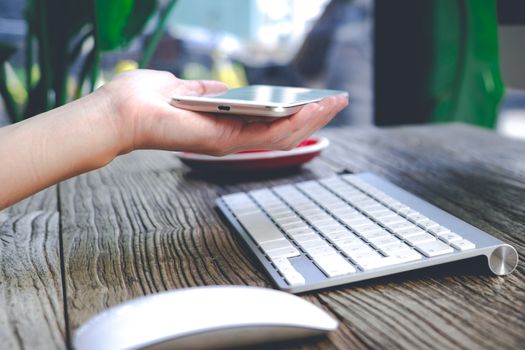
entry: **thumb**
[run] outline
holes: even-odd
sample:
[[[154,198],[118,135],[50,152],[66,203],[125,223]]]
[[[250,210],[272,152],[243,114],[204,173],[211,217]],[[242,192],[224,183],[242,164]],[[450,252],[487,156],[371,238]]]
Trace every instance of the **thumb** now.
[[[227,90],[229,88],[223,83],[218,81],[208,80],[181,80],[182,83],[178,90],[178,93],[186,95],[191,96],[212,95],[221,93]]]

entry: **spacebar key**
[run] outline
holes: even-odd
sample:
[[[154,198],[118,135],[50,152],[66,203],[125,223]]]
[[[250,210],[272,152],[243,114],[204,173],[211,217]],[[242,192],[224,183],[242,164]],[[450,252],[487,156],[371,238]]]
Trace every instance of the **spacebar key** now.
[[[266,242],[287,238],[283,234],[277,227],[268,217],[265,213],[261,211],[256,212],[251,212],[243,215],[239,215],[237,218],[239,221],[245,228],[255,241],[259,244]]]

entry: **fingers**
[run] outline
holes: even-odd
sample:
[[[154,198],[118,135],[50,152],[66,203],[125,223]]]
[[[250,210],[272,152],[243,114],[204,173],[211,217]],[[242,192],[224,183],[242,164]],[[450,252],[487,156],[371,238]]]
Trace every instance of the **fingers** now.
[[[181,94],[193,96],[210,95],[218,94],[227,90],[229,88],[223,83],[218,81],[208,80],[179,80],[180,85],[177,88],[177,92]]]
[[[346,104],[338,98],[329,97],[318,103],[307,105],[300,111],[286,120],[279,121],[270,132],[276,134],[285,136],[274,145],[276,149],[290,149],[294,147],[303,140],[314,132],[327,124]],[[278,139],[277,135],[274,139]]]
[[[141,69],[139,70],[124,72],[117,75],[113,80],[125,80],[124,84],[136,83],[139,79],[144,83],[143,86],[152,88],[154,90],[169,95],[175,92],[175,93],[187,95],[208,95],[220,93],[228,89],[226,85],[218,81],[208,80],[183,80],[178,78],[170,72],[164,71],[149,70],[145,69]],[[154,85],[150,84],[155,81]]]
[[[299,120],[296,122],[300,125],[304,124],[306,126],[299,129],[296,135],[289,139],[292,148],[317,130],[323,127],[333,119],[338,112],[344,108],[347,104],[346,98],[330,98],[330,99],[321,101],[319,104],[319,111],[309,114],[307,109],[304,113],[297,116]],[[309,122],[310,119],[313,122]]]
[[[326,125],[337,113],[347,105],[347,100],[343,97],[328,97],[317,103],[308,104],[297,113],[289,117],[280,119],[272,123],[245,123],[234,141],[232,148],[235,151],[260,148],[267,149],[291,149],[307,137],[320,128]]]

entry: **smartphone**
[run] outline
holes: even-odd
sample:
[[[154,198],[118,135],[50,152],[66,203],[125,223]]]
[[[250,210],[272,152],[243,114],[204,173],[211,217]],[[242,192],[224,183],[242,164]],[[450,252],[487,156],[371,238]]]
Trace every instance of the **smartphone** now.
[[[348,93],[344,91],[334,90],[260,85],[254,85],[228,90],[218,95],[196,96],[172,96],[171,104],[179,108],[195,111],[228,114],[252,116],[269,117],[285,117],[295,113],[304,105],[310,103],[319,101],[325,97],[332,96],[341,96],[348,97]]]

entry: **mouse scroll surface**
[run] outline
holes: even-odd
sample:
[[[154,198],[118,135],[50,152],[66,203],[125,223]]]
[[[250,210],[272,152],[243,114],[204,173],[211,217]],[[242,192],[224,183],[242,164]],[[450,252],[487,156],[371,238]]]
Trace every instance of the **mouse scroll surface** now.
[[[231,286],[214,286],[184,289],[156,294],[136,299],[116,306],[94,317],[77,330],[73,341],[75,349],[178,349],[209,349],[251,345],[318,335],[337,329],[337,322],[318,307],[294,295],[275,290],[251,287]]]

